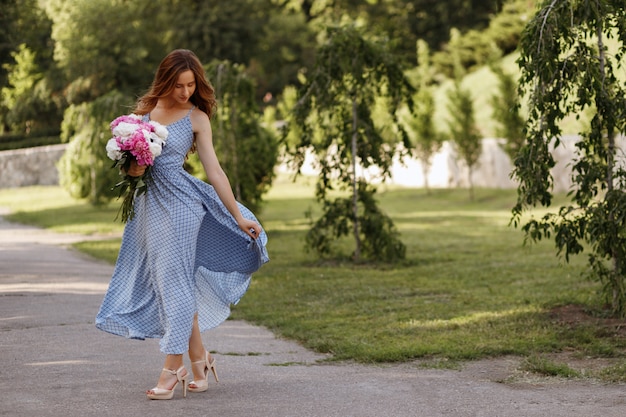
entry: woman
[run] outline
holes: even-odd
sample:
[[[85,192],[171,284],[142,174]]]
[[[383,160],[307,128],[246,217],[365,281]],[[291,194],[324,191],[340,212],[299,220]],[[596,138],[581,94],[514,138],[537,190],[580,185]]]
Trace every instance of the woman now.
[[[111,281],[96,320],[96,326],[101,330],[134,339],[159,338],[161,351],[166,354],[165,363],[156,387],[146,392],[149,399],[171,399],[177,385],[182,381],[184,397],[188,386],[190,392],[202,392],[208,388],[208,376],[212,372],[217,382],[215,360],[203,346],[200,332],[217,326],[229,316],[231,303],[236,303],[247,290],[251,274],[268,260],[265,246],[267,237],[253,214],[235,200],[228,179],[219,164],[213,146],[210,119],[216,103],[213,89],[205,77],[201,63],[192,51],[176,50],[165,57],[158,68],[150,90],[138,100],[134,113],[165,125],[170,133],[161,155],[156,158],[148,176],[149,185],[147,193],[135,197],[135,217],[126,224],[119,254]],[[197,151],[211,186],[188,174],[182,167],[190,148]],[[132,163],[127,174],[134,176],[144,175],[145,167]],[[192,366],[193,381],[182,363],[185,351],[189,356]]]

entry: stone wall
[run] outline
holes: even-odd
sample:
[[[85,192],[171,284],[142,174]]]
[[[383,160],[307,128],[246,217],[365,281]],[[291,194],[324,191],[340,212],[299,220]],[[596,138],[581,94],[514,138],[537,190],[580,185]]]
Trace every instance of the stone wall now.
[[[12,188],[35,185],[58,185],[59,181],[59,176],[56,164],[64,153],[67,146],[66,144],[53,145],[5,151],[0,151],[0,188]]]

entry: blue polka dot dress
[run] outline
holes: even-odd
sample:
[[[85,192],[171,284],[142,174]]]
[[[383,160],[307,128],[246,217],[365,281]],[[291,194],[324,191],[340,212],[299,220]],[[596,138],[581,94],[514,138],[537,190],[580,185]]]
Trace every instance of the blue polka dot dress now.
[[[169,134],[161,155],[157,157],[150,171],[147,192],[135,198],[135,217],[126,224],[114,272],[96,320],[96,327],[107,332],[133,339],[160,338],[161,352],[168,354],[181,354],[187,351],[194,316],[197,311],[200,331],[216,327],[229,317],[231,304],[237,303],[247,290],[253,273],[269,260],[266,248],[267,237],[264,230],[256,241],[240,230],[235,220],[222,203],[212,186],[188,174],[183,168],[183,161],[194,140],[189,111],[185,117],[167,126]],[[238,204],[244,217],[258,221],[248,209]]]

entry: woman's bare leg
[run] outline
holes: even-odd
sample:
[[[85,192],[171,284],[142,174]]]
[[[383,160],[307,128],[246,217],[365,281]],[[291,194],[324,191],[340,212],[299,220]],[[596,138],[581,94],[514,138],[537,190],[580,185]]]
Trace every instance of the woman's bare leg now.
[[[171,390],[177,381],[177,376],[169,373],[161,372],[157,385],[157,388],[161,388]],[[163,368],[175,371],[179,369],[183,364],[183,355],[178,355],[168,354],[166,356],[165,363]],[[148,394],[152,393],[152,390],[148,390]]]
[[[194,381],[200,381],[205,379],[205,365],[204,361],[206,352],[200,333],[197,314],[194,317],[191,336],[189,342],[189,350],[188,352],[191,363],[203,361],[192,366],[192,370],[194,378]],[[211,360],[211,356],[209,353],[209,360]]]

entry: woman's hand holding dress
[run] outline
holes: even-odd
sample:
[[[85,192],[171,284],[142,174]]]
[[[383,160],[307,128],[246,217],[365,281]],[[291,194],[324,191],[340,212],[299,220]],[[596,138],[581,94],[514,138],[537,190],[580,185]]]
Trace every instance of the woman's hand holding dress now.
[[[259,224],[251,220],[241,217],[238,221],[239,228],[247,234],[254,239],[256,239],[260,236],[261,228]]]

